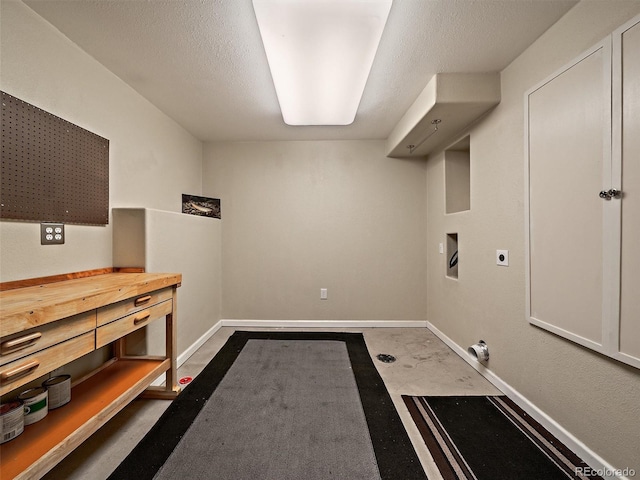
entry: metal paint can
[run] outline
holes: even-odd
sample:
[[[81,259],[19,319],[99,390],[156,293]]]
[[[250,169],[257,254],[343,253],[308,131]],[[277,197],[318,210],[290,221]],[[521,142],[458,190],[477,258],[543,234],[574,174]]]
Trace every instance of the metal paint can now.
[[[46,389],[42,387],[36,387],[22,392],[17,398],[23,402],[24,410],[24,425],[30,425],[44,418],[48,412],[48,393]]]
[[[22,433],[24,429],[24,410],[22,402],[15,400],[10,402],[0,405],[0,444],[4,443],[16,437]]]
[[[63,406],[71,400],[71,375],[61,375],[50,378],[43,383],[42,386],[47,389],[49,397],[48,400],[48,409],[54,409]]]

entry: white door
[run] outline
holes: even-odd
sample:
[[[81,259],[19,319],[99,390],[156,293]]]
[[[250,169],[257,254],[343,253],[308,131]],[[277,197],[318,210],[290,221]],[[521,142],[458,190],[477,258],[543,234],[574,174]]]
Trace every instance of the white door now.
[[[620,309],[619,352],[640,361],[640,20],[636,19],[620,31],[620,37],[614,37],[616,54],[619,50],[621,61],[615,74],[621,81],[614,79],[615,110],[620,110],[620,116],[614,111],[614,118],[619,118],[622,122],[616,125],[614,143],[619,149],[619,157],[621,161],[621,185],[622,195],[620,200],[621,214],[620,297]],[[616,136],[622,140],[617,143]]]
[[[528,133],[527,193],[528,273],[527,308],[530,322],[597,350],[602,350],[602,333],[604,302],[603,295],[603,221],[607,205],[598,194],[611,181],[611,42],[607,40],[594,48],[529,92],[526,98]]]

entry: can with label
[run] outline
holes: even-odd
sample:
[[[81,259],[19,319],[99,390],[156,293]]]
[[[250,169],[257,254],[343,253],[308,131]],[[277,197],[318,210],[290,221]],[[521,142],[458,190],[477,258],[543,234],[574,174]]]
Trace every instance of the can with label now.
[[[42,387],[36,387],[22,392],[17,398],[23,402],[24,410],[24,425],[30,425],[44,418],[48,412],[48,393],[46,389]]]
[[[22,402],[15,400],[10,402],[0,405],[0,444],[8,441],[16,437],[22,433],[24,429],[24,410]]]
[[[54,409],[63,406],[71,400],[71,375],[61,375],[50,378],[43,382],[42,386],[48,390],[48,409]]]

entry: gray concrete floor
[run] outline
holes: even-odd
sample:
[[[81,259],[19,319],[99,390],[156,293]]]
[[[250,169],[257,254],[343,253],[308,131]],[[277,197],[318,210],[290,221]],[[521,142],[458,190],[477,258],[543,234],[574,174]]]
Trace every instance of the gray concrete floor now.
[[[426,328],[367,328],[363,329],[321,329],[323,331],[339,331],[362,332],[369,350],[402,419],[429,479],[441,478],[422,440],[401,399],[401,395],[489,395],[502,393],[477,372]],[[104,480],[117,466],[153,425],[170,403],[169,401],[139,399],[130,404],[46,475],[45,480]],[[223,327],[180,367],[178,373],[179,378],[188,376],[196,377],[224,344],[235,328]],[[383,363],[374,358],[379,353],[392,354],[397,360],[393,363]],[[260,329],[238,328],[238,330],[266,330]],[[320,329],[296,329],[300,331]],[[272,329],[282,331],[292,329]]]

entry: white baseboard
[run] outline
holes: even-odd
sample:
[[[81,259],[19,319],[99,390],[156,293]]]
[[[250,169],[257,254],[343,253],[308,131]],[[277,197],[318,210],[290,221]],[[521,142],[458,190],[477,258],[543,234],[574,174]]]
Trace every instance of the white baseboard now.
[[[509,397],[532,417],[542,425],[602,476],[607,479],[624,480],[630,480],[626,477],[615,475],[618,470],[609,464],[568,431],[488,368],[483,365],[470,355],[465,348],[461,347],[428,321],[356,320],[261,320],[239,319],[221,319],[177,358],[178,367],[182,365],[187,359],[222,327],[307,328],[417,328],[426,327],[463,359],[495,386]],[[161,384],[164,380],[164,374],[154,384]]]
[[[423,328],[427,327],[427,322],[423,320],[409,321],[377,320],[278,320],[222,319],[215,324],[204,334],[182,353],[177,358],[177,367],[179,367],[209,339],[222,327],[240,327],[248,328],[252,327],[269,328],[363,328]],[[155,386],[162,385],[165,380],[164,373],[151,384]]]
[[[177,369],[183,364],[209,339],[222,327],[221,321],[219,321],[215,324],[206,332],[182,353],[177,356]],[[155,386],[159,386],[164,384],[165,380],[165,374],[163,374],[154,380],[151,385]]]
[[[211,327],[211,328],[182,353],[177,357],[177,366],[179,367],[187,361],[197,350],[219,330],[222,326],[222,322],[218,320],[218,322]]]
[[[222,326],[239,327],[289,328],[396,328],[422,328],[427,327],[427,321],[421,320],[402,320],[398,321],[390,320],[262,320],[240,319],[221,319]]]
[[[628,480],[625,476],[615,475],[620,471],[609,464],[572,434],[564,428],[515,389],[505,382],[501,378],[470,355],[465,348],[462,348],[432,324],[427,321],[427,328],[477,371],[512,400],[576,454],[593,469],[598,471],[598,474],[607,479]]]

